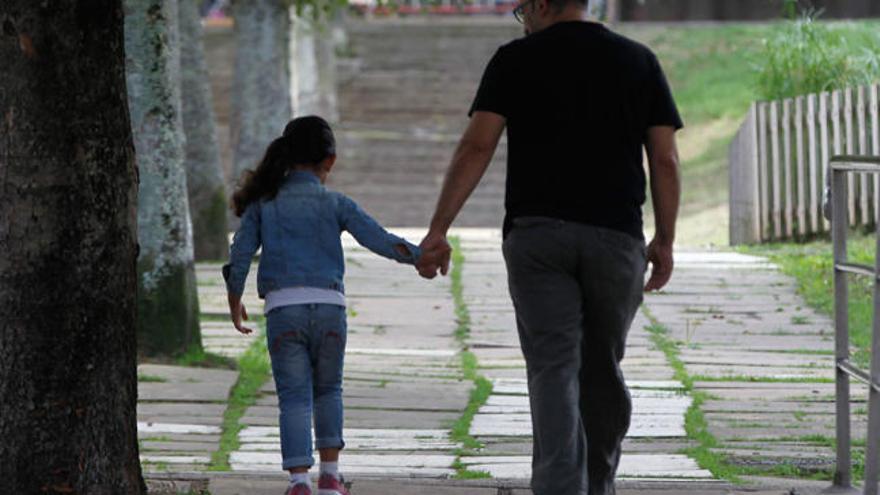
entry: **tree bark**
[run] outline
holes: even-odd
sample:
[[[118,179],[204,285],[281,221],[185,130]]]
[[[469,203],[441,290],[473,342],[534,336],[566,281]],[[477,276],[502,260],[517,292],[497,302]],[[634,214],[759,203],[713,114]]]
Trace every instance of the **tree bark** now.
[[[331,122],[337,122],[339,117],[337,101],[336,78],[336,55],[338,30],[342,28],[335,13],[323,13],[316,18],[314,5],[304,5],[299,15],[291,8],[290,65],[292,114],[295,116],[318,115]]]
[[[336,79],[336,51],[338,31],[344,29],[343,25],[335,17],[329,17],[318,26],[315,32],[315,58],[318,71],[318,114],[331,122],[339,122],[339,107],[337,98]]]
[[[316,31],[320,29],[320,25],[315,21],[312,9],[304,6],[302,13],[298,16],[291,8],[290,65],[292,113],[297,116],[312,115],[322,115],[319,74],[317,54],[317,40]]]
[[[605,21],[607,16],[607,0],[588,0],[588,15],[590,18],[602,21]]]
[[[237,181],[244,170],[254,168],[270,142],[281,134],[285,125],[292,115],[291,111],[289,63],[289,46],[290,24],[287,2],[283,0],[235,0],[232,5],[235,22],[236,46],[235,77],[233,87],[233,103],[231,123],[231,143],[234,155],[232,172],[233,180]]]
[[[134,141],[140,173],[138,212],[138,236],[140,247],[138,263],[138,330],[139,352],[144,355],[176,355],[192,349],[201,349],[198,302],[195,280],[192,231],[184,166],[185,140],[182,125],[180,83],[180,62],[177,0],[125,0],[126,11],[125,26],[127,83]]]
[[[52,2],[5,0],[0,3],[0,179],[0,347],[0,494],[76,493],[85,494],[144,494],[146,490],[139,466],[136,418],[137,387],[135,319],[137,174],[126,97],[122,0],[56,0]]]
[[[212,97],[204,51],[201,21],[196,0],[179,0],[181,67],[181,83],[184,131],[186,136],[186,175],[188,195],[193,227],[194,253],[196,260],[221,260],[228,255],[228,231],[226,217],[227,198],[217,136],[216,122],[212,106]]]

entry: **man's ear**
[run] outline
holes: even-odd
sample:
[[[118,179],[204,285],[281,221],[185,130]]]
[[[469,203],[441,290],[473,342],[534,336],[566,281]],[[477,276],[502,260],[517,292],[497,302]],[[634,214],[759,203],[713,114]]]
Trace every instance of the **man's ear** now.
[[[334,155],[330,155],[321,162],[320,168],[328,173],[332,169],[335,164],[338,155],[332,154]]]
[[[534,3],[534,8],[536,13],[540,16],[547,16],[551,7],[549,0],[536,0]]]

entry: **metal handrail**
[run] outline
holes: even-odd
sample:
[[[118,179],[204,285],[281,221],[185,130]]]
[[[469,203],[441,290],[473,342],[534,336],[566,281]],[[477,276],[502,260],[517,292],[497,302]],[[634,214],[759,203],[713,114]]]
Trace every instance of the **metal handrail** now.
[[[838,493],[860,493],[852,487],[852,473],[850,417],[850,376],[869,385],[869,400],[867,446],[865,469],[864,495],[878,495],[878,473],[880,461],[880,310],[880,256],[876,256],[874,269],[868,266],[849,263],[847,257],[848,192],[845,173],[863,173],[880,174],[880,157],[848,156],[837,156],[832,158],[829,167],[831,178],[831,221],[834,257],[834,295],[835,343],[837,460],[833,485],[828,491]],[[848,315],[848,275],[870,276],[874,281],[874,308],[870,372],[859,369],[850,361]],[[876,221],[877,227],[876,243],[877,253],[880,253],[880,221]],[[880,207],[875,212],[880,213]]]

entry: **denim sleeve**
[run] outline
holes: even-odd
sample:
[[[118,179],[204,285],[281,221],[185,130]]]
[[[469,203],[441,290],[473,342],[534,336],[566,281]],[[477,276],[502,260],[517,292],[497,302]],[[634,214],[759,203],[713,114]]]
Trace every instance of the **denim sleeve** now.
[[[383,227],[352,200],[344,195],[340,195],[339,207],[340,222],[342,229],[350,232],[360,245],[381,256],[408,264],[415,264],[421,256],[420,248],[404,239],[388,232]],[[398,245],[403,245],[409,250],[409,255],[402,255],[394,247]]]
[[[247,207],[242,217],[239,229],[234,236],[230,251],[230,261],[222,267],[222,271],[227,287],[227,291],[231,294],[241,296],[243,292],[248,273],[255,254],[261,244],[260,229],[260,206],[259,201],[255,201]]]

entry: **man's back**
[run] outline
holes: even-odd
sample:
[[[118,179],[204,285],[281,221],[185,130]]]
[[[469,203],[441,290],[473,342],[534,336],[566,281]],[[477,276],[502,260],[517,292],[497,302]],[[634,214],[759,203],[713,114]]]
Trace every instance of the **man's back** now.
[[[614,33],[598,23],[572,21],[557,23],[539,32],[501,47],[490,63],[471,111],[490,111],[506,117],[509,148],[505,230],[509,230],[511,219],[522,216],[548,216],[616,229],[642,239],[641,206],[644,202],[646,181],[642,161],[642,150],[648,128],[659,124],[681,128],[681,122],[657,59],[646,47]]]

